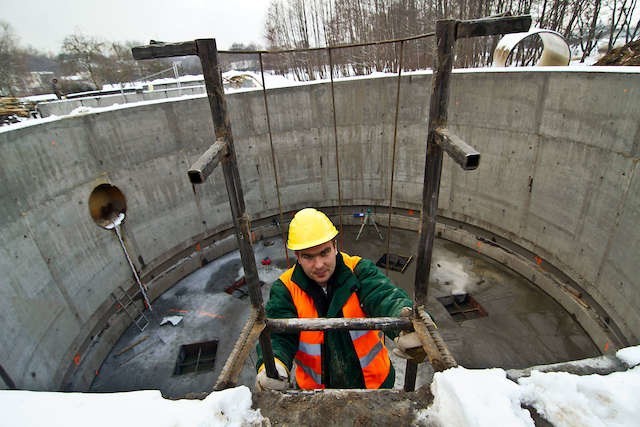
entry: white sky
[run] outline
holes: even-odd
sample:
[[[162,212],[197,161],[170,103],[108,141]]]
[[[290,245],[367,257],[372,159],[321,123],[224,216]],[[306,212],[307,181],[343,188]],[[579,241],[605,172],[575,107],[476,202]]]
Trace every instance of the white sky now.
[[[134,40],[147,44],[151,39],[168,42],[188,41],[198,38],[215,38],[219,49],[227,49],[235,42],[248,43],[253,42],[265,46],[264,33],[266,13],[270,0],[63,0],[29,0],[19,3],[14,0],[0,0],[0,20],[10,23],[21,47],[31,46],[41,51],[58,53],[64,37],[77,31],[89,36],[94,36],[111,41],[123,41]]]

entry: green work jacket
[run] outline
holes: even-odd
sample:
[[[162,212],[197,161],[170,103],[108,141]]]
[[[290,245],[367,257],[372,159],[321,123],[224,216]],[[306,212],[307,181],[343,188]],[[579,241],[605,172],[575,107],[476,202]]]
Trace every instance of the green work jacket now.
[[[343,262],[342,254],[338,253],[335,272],[328,281],[326,297],[320,286],[306,275],[300,265],[296,263],[292,277],[293,281],[314,300],[319,317],[332,318],[343,318],[342,309],[352,292],[356,292],[364,312],[370,317],[397,317],[403,307],[412,307],[413,303],[405,291],[395,286],[376,266],[372,261],[362,258],[353,271]],[[347,330],[326,331],[322,350],[323,382],[327,388],[365,388],[362,372],[351,338]],[[268,318],[298,318],[297,312],[290,293],[279,278],[274,282],[270,292],[270,297],[266,306],[266,313]],[[299,345],[299,333],[272,333],[271,338],[274,356],[283,362],[290,370]],[[395,381],[395,371],[391,365],[390,373],[380,388],[392,388]],[[259,344],[257,368],[263,363]],[[387,331],[387,336],[394,339],[398,333]]]

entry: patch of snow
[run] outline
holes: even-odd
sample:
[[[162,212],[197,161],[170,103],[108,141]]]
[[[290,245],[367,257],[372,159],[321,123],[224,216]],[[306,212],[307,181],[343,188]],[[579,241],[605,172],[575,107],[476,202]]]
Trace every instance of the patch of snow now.
[[[637,425],[637,421],[640,417],[640,366],[625,372],[615,372],[608,375],[592,375],[580,376],[562,372],[542,373],[534,370],[530,377],[522,378],[517,381],[522,387],[523,403],[531,405],[548,421],[557,426],[630,426]]]
[[[429,408],[419,412],[417,422],[451,427],[476,426],[528,426],[533,427],[534,423],[528,411],[520,407],[520,389],[517,384],[507,379],[505,370],[499,368],[479,370],[472,370],[461,367],[456,367],[435,374],[431,388],[434,398],[433,405]]]
[[[27,427],[71,427],[76,426],[111,427],[115,425],[150,425],[156,427],[198,427],[262,425],[263,418],[258,410],[251,410],[251,392],[246,386],[240,386],[235,388],[211,393],[203,400],[169,400],[162,397],[159,391],[152,390],[116,393],[68,393],[17,391],[0,391],[0,411],[3,425]]]
[[[624,362],[627,366],[632,367],[640,364],[640,345],[637,346],[629,347],[621,349],[616,352],[616,357]]]

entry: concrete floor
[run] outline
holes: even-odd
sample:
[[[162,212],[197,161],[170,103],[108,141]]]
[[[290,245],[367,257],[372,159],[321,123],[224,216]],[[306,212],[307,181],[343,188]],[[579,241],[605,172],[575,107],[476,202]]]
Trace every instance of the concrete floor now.
[[[436,239],[429,291],[428,309],[438,324],[441,333],[459,364],[469,368],[503,367],[507,369],[579,359],[599,355],[597,348],[573,318],[549,297],[525,279],[491,260],[457,244]],[[225,294],[224,289],[243,275],[239,253],[234,252],[214,261],[185,278],[153,302],[149,325],[141,333],[134,324],[125,332],[104,362],[91,387],[94,392],[108,392],[158,388],[165,397],[173,398],[210,392],[248,316],[249,300]],[[173,373],[180,345],[218,339],[217,359],[212,371],[177,375]],[[263,287],[263,295],[266,302],[270,285],[286,267],[283,245],[280,237],[258,242],[254,247],[260,279],[267,284]],[[359,227],[345,227],[343,251],[376,260],[386,251],[386,240],[381,240],[372,226],[366,226],[360,239],[355,241]],[[436,298],[467,291],[480,303],[487,313],[486,317],[460,322],[453,319]],[[390,253],[416,256],[417,233],[392,229]],[[416,263],[414,259],[403,273],[391,271],[387,274],[401,287],[412,293]],[[253,387],[255,355],[251,355],[240,377],[240,383]],[[420,365],[417,386],[428,381],[431,373],[427,365]],[[398,372],[396,387],[403,385],[404,363],[394,360]],[[165,316],[181,316],[181,323],[160,325]],[[273,261],[266,267],[259,262],[267,256]],[[380,228],[386,239],[386,228]]]

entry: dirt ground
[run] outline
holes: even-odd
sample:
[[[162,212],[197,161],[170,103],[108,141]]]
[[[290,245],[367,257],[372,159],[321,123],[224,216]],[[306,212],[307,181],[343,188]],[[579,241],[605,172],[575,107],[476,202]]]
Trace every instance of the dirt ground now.
[[[622,66],[636,66],[640,65],[640,39],[638,39],[627,44],[627,45],[614,49],[599,60],[593,65],[609,66],[613,65]]]
[[[342,426],[390,426],[399,427],[403,426],[428,425],[427,423],[417,423],[416,416],[418,411],[427,407],[434,399],[428,388],[424,387],[414,392],[406,392],[399,390],[343,390],[303,391],[282,393],[270,391],[253,393],[253,408],[259,408],[263,416],[270,421],[266,425],[277,426],[307,426],[311,427]]]

